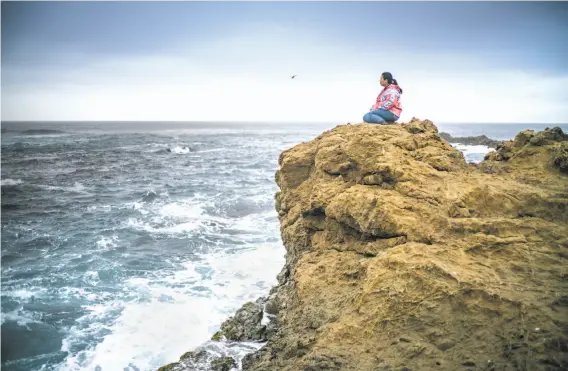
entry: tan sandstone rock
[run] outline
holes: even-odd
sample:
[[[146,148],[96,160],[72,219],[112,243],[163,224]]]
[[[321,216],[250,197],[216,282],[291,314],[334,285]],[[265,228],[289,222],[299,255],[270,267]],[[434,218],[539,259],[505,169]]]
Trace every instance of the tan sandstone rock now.
[[[385,126],[365,124],[339,126],[281,153],[276,180],[281,189],[275,197],[283,241],[287,251],[286,264],[269,299],[278,328],[261,350],[246,357],[243,364],[244,370],[568,370],[568,138],[557,128],[541,133],[525,131],[493,152],[479,165],[466,164],[462,154],[441,138],[433,122],[414,119],[407,124]]]

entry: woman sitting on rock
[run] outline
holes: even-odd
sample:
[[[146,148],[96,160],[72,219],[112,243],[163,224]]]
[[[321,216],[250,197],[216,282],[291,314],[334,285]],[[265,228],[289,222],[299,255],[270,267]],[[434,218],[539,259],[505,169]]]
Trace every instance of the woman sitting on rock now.
[[[398,120],[402,110],[400,102],[400,95],[402,94],[402,90],[398,85],[397,81],[393,77],[391,73],[387,72],[382,72],[380,80],[380,85],[384,87],[378,96],[375,104],[371,107],[370,112],[366,113],[363,118],[365,123],[386,124],[388,122],[394,122]]]

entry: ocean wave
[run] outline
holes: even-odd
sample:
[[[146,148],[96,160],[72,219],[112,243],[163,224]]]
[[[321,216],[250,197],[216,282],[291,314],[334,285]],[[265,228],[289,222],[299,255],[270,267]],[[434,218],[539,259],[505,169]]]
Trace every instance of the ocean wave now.
[[[192,221],[184,222],[176,224],[172,223],[157,221],[159,222],[147,222],[133,219],[129,219],[126,224],[127,227],[131,227],[135,229],[140,231],[144,231],[155,234],[163,234],[170,235],[181,234],[185,234],[196,231],[205,227],[205,225],[199,221]]]
[[[13,186],[21,184],[23,184],[23,181],[19,179],[13,180],[15,179],[2,179],[1,182],[1,186]]]
[[[201,255],[197,261],[186,261],[181,264],[181,269],[171,272],[158,272],[154,278],[133,278],[128,280],[125,289],[139,299],[126,302],[120,299],[109,306],[102,304],[89,307],[89,314],[79,322],[102,323],[101,318],[114,318],[104,333],[100,326],[73,326],[64,342],[63,351],[72,351],[86,336],[99,334],[101,340],[96,345],[79,352],[73,352],[58,369],[62,370],[91,369],[101,366],[119,370],[130,367],[142,370],[152,370],[178,359],[180,354],[204,344],[222,355],[230,355],[240,360],[249,352],[261,346],[257,343],[232,344],[220,342],[209,342],[210,337],[217,331],[221,322],[246,301],[253,300],[260,295],[265,295],[275,282],[274,270],[284,263],[284,248],[279,244],[272,244],[231,254],[221,252]]]
[[[245,302],[267,293],[283,262],[284,250],[279,239],[278,221],[273,205],[274,184],[273,169],[277,161],[281,138],[270,137],[247,139],[218,135],[214,130],[211,138],[201,132],[169,138],[153,135],[110,134],[103,136],[81,133],[71,138],[15,137],[2,144],[10,156],[3,157],[3,182],[21,180],[23,185],[5,189],[7,203],[29,208],[26,212],[12,210],[13,218],[3,228],[3,245],[9,258],[3,270],[3,289],[24,291],[9,299],[30,309],[43,320],[64,338],[62,344],[53,343],[59,353],[41,353],[45,349],[29,344],[27,351],[30,355],[24,362],[51,354],[44,362],[14,365],[15,369],[73,370],[94,369],[99,364],[104,370],[125,369],[154,370],[168,362],[177,360],[182,353],[205,344],[215,350],[233,355],[237,359],[251,350],[243,345],[208,341],[222,322]],[[27,164],[18,161],[26,156],[31,158],[54,157],[57,165]],[[151,154],[148,150],[180,149],[185,153],[191,145],[192,153]],[[23,141],[26,152],[10,152],[10,141]],[[28,340],[30,334],[16,327],[12,339]],[[44,296],[32,303],[31,295],[38,288],[48,288]],[[54,242],[32,239],[45,234],[58,237]],[[263,171],[261,158],[271,159]],[[6,313],[16,308],[4,306]]]
[[[117,242],[119,241],[118,236],[114,235],[111,237],[101,237],[96,243],[97,247],[99,247],[99,249],[105,250],[107,251],[118,246]]]
[[[9,312],[2,312],[1,323],[3,325],[8,322],[15,322],[19,326],[25,327],[32,323],[42,323],[39,319],[35,318],[34,314],[29,312],[23,311],[23,307],[19,306],[21,307],[17,309]]]
[[[88,188],[83,185],[83,184],[79,182],[75,182],[73,186],[62,186],[40,185],[36,185],[39,187],[47,190],[56,191],[72,192],[77,193],[90,194],[87,191]]]
[[[147,191],[145,195],[143,197],[141,201],[144,202],[153,202],[157,199],[159,198],[158,194],[152,190],[151,191]]]
[[[227,148],[221,147],[223,148],[216,148],[212,149],[202,150],[196,151],[199,153],[204,153],[217,152],[226,151],[229,149]]]
[[[211,205],[211,201],[200,200],[199,198],[190,198],[174,202],[161,203],[157,202],[149,203],[138,203],[140,202],[129,203],[130,207],[140,212],[143,216],[138,218],[134,217],[128,219],[125,224],[126,227],[141,231],[145,231],[154,234],[164,234],[168,235],[187,234],[193,232],[212,232],[222,224],[226,224],[226,219],[206,214],[206,208]]]
[[[28,289],[4,290],[2,294],[11,298],[16,299],[20,302],[28,301],[29,300],[33,300],[37,298],[42,298],[47,296],[48,292],[47,288],[41,288],[35,287],[37,288]]]
[[[28,135],[48,135],[65,134],[69,134],[66,132],[61,130],[49,129],[30,129],[22,131],[21,130],[21,134]]]
[[[183,147],[178,146],[176,146],[172,148],[167,149],[169,150],[169,152],[177,154],[187,154],[191,152],[192,152],[192,150],[191,148],[187,146],[181,146]]]
[[[5,160],[1,162],[4,165],[17,165],[24,166],[29,165],[46,163],[51,164],[60,157],[57,156],[26,156],[28,157],[16,158],[10,158],[6,160],[6,157],[4,157]]]
[[[90,205],[86,207],[86,210],[90,212],[99,211],[107,212],[111,211],[112,207],[111,205]]]

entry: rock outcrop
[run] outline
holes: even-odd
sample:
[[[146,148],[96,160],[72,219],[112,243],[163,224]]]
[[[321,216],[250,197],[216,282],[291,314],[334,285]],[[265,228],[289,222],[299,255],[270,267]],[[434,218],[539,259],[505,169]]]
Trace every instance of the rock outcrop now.
[[[159,368],[158,371],[178,371],[185,370],[188,368],[196,368],[200,366],[204,366],[208,365],[208,353],[204,349],[199,351],[191,351],[187,352],[181,356],[178,362],[174,362],[166,365]]]
[[[495,148],[501,145],[503,141],[496,140],[489,138],[485,135],[476,136],[460,137],[453,137],[447,133],[441,132],[440,135],[442,138],[451,143],[457,143],[467,145],[482,145],[486,146],[490,148]]]
[[[160,367],[157,371],[174,371],[197,370],[225,371],[229,371],[237,367],[237,363],[232,357],[226,356],[220,356],[202,349],[198,351],[193,351],[187,352],[180,357],[179,361]]]
[[[413,120],[407,124],[385,126],[365,124],[339,126],[281,153],[276,179],[280,189],[275,198],[287,260],[264,308],[275,315],[276,330],[269,335],[267,345],[243,359],[243,370],[568,370],[568,137],[558,128],[538,133],[524,131],[489,154],[480,165],[466,164],[463,155],[444,140],[430,121]],[[231,325],[241,340],[248,331]]]
[[[229,340],[236,341],[266,341],[268,337],[274,329],[274,322],[270,321],[271,314],[265,313],[266,298],[260,298],[255,302],[249,302],[244,304],[234,315],[221,324],[221,329],[211,339],[217,341],[221,340],[223,337]],[[262,320],[266,318],[266,322]]]

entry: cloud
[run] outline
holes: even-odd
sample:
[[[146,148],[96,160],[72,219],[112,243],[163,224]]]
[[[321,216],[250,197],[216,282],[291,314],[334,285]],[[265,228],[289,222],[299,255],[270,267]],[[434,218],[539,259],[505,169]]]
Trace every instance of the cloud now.
[[[470,72],[461,76],[424,77],[412,76],[408,82],[404,96],[404,103],[407,108],[407,115],[411,110],[421,117],[432,117],[439,122],[486,122],[490,123],[503,122],[536,123],[557,123],[566,122],[568,118],[568,111],[564,103],[567,93],[568,75],[554,76],[537,79],[534,75],[521,71],[484,70],[480,72]]]
[[[322,38],[303,30],[265,24],[250,24],[226,38],[179,46],[169,54],[94,59],[60,69],[51,67],[17,68],[10,66],[4,68],[2,92],[2,120],[102,120],[293,121],[358,122],[374,101],[379,91],[378,77],[385,70],[393,72],[404,88],[402,121],[414,116],[440,122],[568,122],[568,110],[564,106],[568,76],[546,76],[537,78],[529,71],[501,70],[491,66],[478,55],[455,55],[437,52],[386,51],[370,48],[360,51],[348,45],[330,44]],[[265,31],[255,38],[251,36],[252,29]],[[299,76],[293,80],[289,78],[293,73]]]

